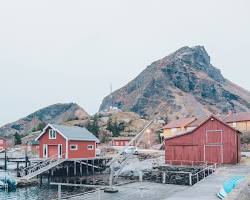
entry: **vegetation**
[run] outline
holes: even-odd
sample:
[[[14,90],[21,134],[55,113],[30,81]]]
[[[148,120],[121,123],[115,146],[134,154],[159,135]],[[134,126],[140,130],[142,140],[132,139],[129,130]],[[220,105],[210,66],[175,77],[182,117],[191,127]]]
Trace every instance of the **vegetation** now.
[[[15,145],[18,145],[22,143],[21,136],[20,134],[16,132],[14,136],[14,141]]]
[[[107,130],[109,130],[112,134],[114,137],[120,136],[120,133],[122,130],[123,132],[125,127],[124,124],[118,124],[117,121],[113,122],[112,123],[112,119],[110,117],[107,125]]]
[[[99,128],[98,121],[98,117],[96,114],[91,121],[90,119],[87,124],[86,128],[97,137],[99,138],[100,126]]]
[[[35,127],[32,128],[32,132],[41,131],[45,128],[46,124],[47,123],[42,122],[40,123]]]

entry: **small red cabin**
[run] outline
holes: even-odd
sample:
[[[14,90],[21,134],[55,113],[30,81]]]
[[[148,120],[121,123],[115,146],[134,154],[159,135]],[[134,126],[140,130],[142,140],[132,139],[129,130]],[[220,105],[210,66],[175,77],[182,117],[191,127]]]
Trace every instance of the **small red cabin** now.
[[[112,146],[124,146],[128,145],[132,138],[133,137],[115,137],[113,138],[112,139]]]
[[[4,150],[6,147],[6,139],[1,137],[0,138],[0,151]]]
[[[96,157],[96,143],[100,142],[96,137],[85,128],[78,127],[74,126],[69,126],[53,124],[50,124],[45,127],[43,131],[36,139],[39,143],[39,154],[40,158],[48,158],[55,157],[67,159],[77,159],[92,158]]]
[[[207,117],[207,119],[200,123],[200,125],[190,131],[165,139],[165,158],[166,164],[182,161],[193,162],[193,163],[204,162],[222,164],[235,164],[240,162],[240,132],[236,130],[219,119],[213,116]]]

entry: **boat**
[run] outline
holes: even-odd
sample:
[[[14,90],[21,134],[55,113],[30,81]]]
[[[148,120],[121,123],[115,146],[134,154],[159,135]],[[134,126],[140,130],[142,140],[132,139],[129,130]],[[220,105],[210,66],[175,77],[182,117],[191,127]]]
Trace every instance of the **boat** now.
[[[223,199],[228,196],[229,193],[232,192],[233,189],[243,180],[244,180],[244,177],[242,176],[237,176],[233,177],[227,180],[223,183],[223,187],[220,190],[218,194],[217,193],[218,198]]]
[[[5,189],[6,191],[6,188],[9,192],[13,191],[16,191],[17,183],[17,181],[11,176],[6,172],[0,172],[0,189]]]

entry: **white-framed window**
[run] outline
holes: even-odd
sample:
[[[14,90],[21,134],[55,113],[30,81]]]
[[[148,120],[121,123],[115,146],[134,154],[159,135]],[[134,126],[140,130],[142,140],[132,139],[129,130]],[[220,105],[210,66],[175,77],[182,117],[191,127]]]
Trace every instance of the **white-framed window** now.
[[[237,127],[237,123],[235,122],[234,121],[232,125],[235,129]]]
[[[49,132],[49,139],[56,139],[56,131],[52,129],[50,129]]]
[[[78,150],[78,145],[74,144],[70,145],[70,150]]]
[[[88,145],[87,148],[89,150],[93,150],[94,149],[94,145]]]

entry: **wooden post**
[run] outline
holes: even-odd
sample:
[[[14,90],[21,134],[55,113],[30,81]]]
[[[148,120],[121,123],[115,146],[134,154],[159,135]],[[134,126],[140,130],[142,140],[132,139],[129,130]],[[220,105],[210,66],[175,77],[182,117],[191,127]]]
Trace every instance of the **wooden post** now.
[[[19,162],[17,162],[17,168],[16,170],[17,174],[17,178],[19,175]]]
[[[42,186],[42,175],[40,175],[40,186]]]
[[[76,176],[76,161],[74,161],[74,176]]]
[[[7,171],[7,150],[5,148],[5,155],[4,166],[4,170]]]
[[[89,175],[88,170],[88,161],[87,159],[86,166],[86,171],[87,175]]]
[[[80,163],[80,175],[83,176],[82,163]]]
[[[142,182],[143,180],[143,175],[142,171],[139,171],[139,182]]]
[[[94,174],[94,160],[92,160],[92,174]]]
[[[62,185],[58,184],[58,200],[61,200],[62,199],[61,192],[61,186]]]
[[[66,168],[67,178],[69,175],[69,169],[68,162]]]
[[[192,173],[189,173],[189,185],[192,186]]]
[[[166,174],[167,173],[163,172],[162,177],[162,183],[165,184],[166,182]]]

